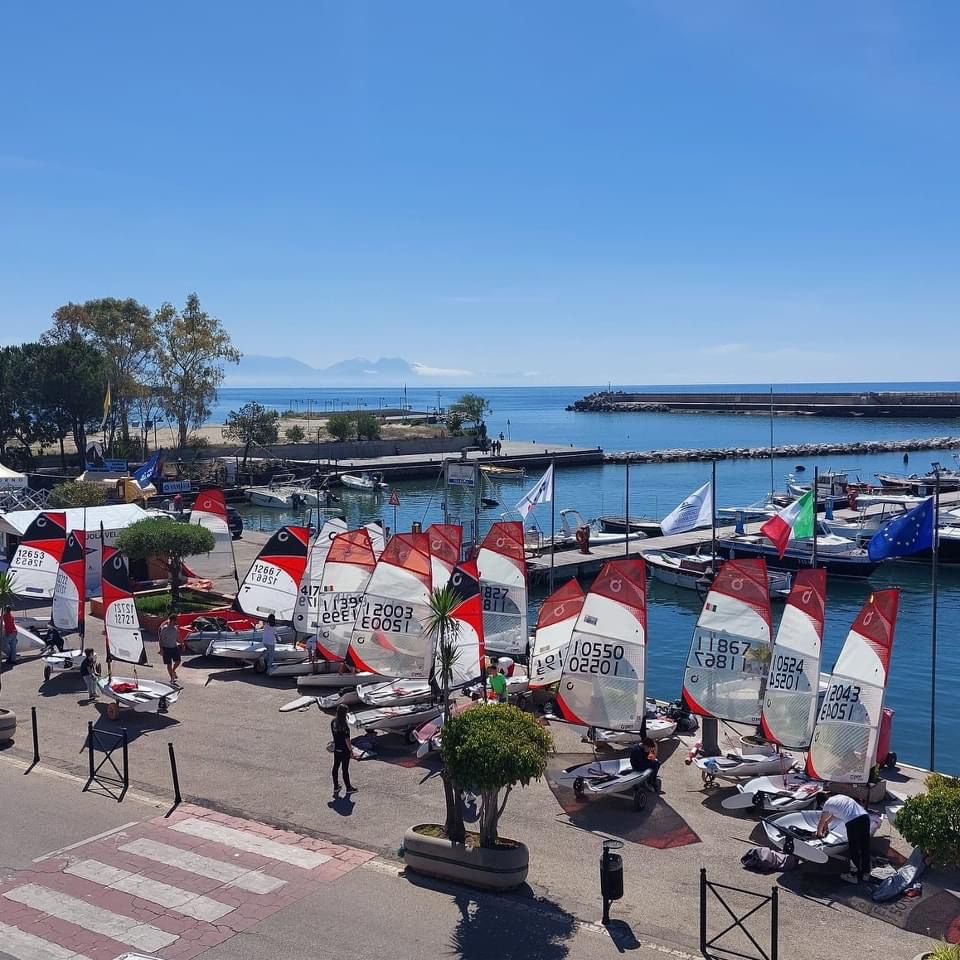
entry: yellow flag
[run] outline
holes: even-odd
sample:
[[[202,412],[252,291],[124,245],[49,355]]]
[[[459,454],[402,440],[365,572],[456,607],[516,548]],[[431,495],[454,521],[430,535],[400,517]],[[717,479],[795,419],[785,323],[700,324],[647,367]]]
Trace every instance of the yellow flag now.
[[[103,408],[103,418],[100,430],[105,429],[110,410],[112,405],[110,384],[108,382],[105,394]]]

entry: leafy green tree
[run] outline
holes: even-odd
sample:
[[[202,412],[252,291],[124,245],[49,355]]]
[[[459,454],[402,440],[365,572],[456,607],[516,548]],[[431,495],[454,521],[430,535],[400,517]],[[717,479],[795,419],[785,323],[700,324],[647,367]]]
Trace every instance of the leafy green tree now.
[[[447,413],[445,422],[448,430],[451,436],[458,436],[462,434],[464,419],[463,415],[459,411],[451,410]]]
[[[376,415],[368,412],[360,412],[355,415],[356,430],[358,439],[374,440],[380,438],[380,422]]]
[[[275,443],[279,435],[279,418],[276,410],[266,408],[252,400],[236,411],[231,410],[227,417],[223,432],[224,438],[234,440],[244,444],[243,466],[245,469],[250,447],[254,444],[262,446]]]
[[[457,592],[448,584],[432,591],[429,602],[429,613],[426,624],[429,633],[435,638],[437,653],[436,659],[442,696],[444,726],[451,717],[450,684],[459,653],[455,642],[461,623],[452,615],[459,602]],[[463,817],[463,791],[455,787],[446,767],[441,772],[444,791],[446,814],[445,830],[447,838],[454,842],[462,842],[465,838],[465,829]]]
[[[177,610],[179,602],[180,581],[184,558],[209,553],[214,549],[215,541],[212,533],[204,527],[161,517],[152,517],[137,522],[120,531],[117,540],[117,548],[133,560],[158,559],[165,564],[170,577],[171,609]]]
[[[7,453],[7,444],[12,440],[18,441],[20,455],[28,465],[33,459],[31,447],[36,444],[41,447],[54,441],[57,434],[55,419],[43,393],[46,372],[43,360],[44,344],[28,343],[22,345],[0,348],[0,448],[0,453]]]
[[[445,766],[455,787],[461,790],[468,789],[480,795],[480,846],[486,848],[495,848],[498,840],[498,826],[511,791],[517,785],[527,785],[544,774],[553,743],[551,734],[531,715],[511,705],[479,705],[444,722],[441,753]]]
[[[935,775],[927,778],[928,792],[908,798],[896,817],[897,830],[907,842],[922,849],[927,857],[938,866],[954,867],[960,865],[960,784],[956,779]]]
[[[86,301],[83,305],[69,304],[59,308],[53,314],[53,326],[45,335],[45,340],[59,342],[80,335],[100,350],[107,364],[112,402],[109,442],[111,446],[117,427],[124,442],[130,439],[130,410],[139,384],[155,360],[157,340],[149,309],[132,298],[121,299],[108,297]]]
[[[292,443],[299,443],[304,441],[305,437],[305,433],[302,427],[295,424],[285,430],[284,435],[287,440]]]
[[[337,413],[331,415],[327,420],[326,427],[327,433],[336,440],[341,441],[345,441],[349,439],[353,432],[353,422],[351,416],[345,413]]]
[[[239,363],[241,354],[234,346],[221,321],[202,310],[197,293],[190,293],[182,311],[165,302],[154,315],[157,343],[156,361],[160,385],[159,394],[164,411],[178,423],[178,447],[186,447],[189,431],[201,426],[210,415],[211,407],[224,376],[223,362]]]
[[[480,426],[484,421],[486,416],[492,411],[488,400],[480,395],[472,393],[466,393],[450,406],[448,413],[455,413],[460,415],[463,420],[474,425],[475,429],[479,430]]]
[[[48,494],[47,507],[60,509],[75,507],[94,507],[105,504],[107,491],[103,482],[77,481],[68,481],[55,485]]]

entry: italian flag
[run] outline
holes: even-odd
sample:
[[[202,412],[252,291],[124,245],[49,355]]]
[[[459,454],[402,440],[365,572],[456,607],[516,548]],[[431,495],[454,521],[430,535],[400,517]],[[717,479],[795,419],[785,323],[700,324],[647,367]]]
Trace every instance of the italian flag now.
[[[791,538],[808,538],[814,535],[814,494],[812,489],[762,525],[759,531],[773,543],[782,557]]]

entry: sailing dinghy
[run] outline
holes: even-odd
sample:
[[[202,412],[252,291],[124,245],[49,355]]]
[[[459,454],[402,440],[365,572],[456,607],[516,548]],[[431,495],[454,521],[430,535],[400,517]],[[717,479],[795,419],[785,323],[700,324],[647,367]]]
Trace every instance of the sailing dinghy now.
[[[225,498],[222,489],[206,489],[199,492],[191,510],[190,523],[207,529],[214,536],[214,549],[208,554],[191,557],[186,571],[193,576],[214,581],[231,578],[238,585],[232,534],[229,527]]]
[[[815,805],[824,792],[824,785],[820,781],[812,780],[801,773],[787,773],[789,774],[758,777],[737,785],[737,793],[723,800],[721,806],[727,810],[750,810],[781,813],[793,812],[806,809]]]
[[[242,583],[237,595],[237,602],[243,613],[264,619],[272,613],[278,623],[292,622],[301,580],[307,564],[309,530],[299,526],[284,526],[274,533],[261,550]],[[261,672],[265,667],[265,649],[261,638],[230,639],[229,635],[212,641],[206,651],[206,656],[226,658],[243,663],[250,662]],[[306,656],[305,648],[295,642],[283,643],[277,642],[274,653],[275,663],[303,660]]]
[[[14,591],[17,595],[38,599],[49,599],[53,597],[60,563],[65,547],[67,534],[66,525],[66,514],[62,512],[41,512],[29,525],[10,562],[9,571],[12,578]]]
[[[147,662],[138,615],[131,586],[126,559],[117,549],[104,544],[102,551],[102,591],[108,672],[108,676],[97,681],[98,690],[111,700],[107,712],[110,719],[118,720],[121,707],[142,713],[165,713],[179,697],[181,688],[165,681],[140,679],[134,669],[132,677],[120,677],[112,675],[112,662],[122,662],[144,666]]]
[[[484,623],[485,646],[488,651],[505,654],[511,657],[526,656],[529,650],[529,641],[527,619],[527,568],[525,555],[523,525],[518,521],[495,522],[482,542],[477,555]]]
[[[43,680],[48,681],[53,673],[57,673],[78,670],[83,657],[83,641],[85,618],[86,585],[85,566],[85,531],[77,529],[68,534],[60,562],[54,589],[51,619],[53,626],[62,634],[77,633],[80,643],[79,647],[55,651],[43,657]]]
[[[555,591],[543,602],[539,612],[530,659],[529,672],[529,689],[536,690],[546,688],[560,683],[564,661],[577,620],[584,603],[585,595],[577,580],[573,578]]]

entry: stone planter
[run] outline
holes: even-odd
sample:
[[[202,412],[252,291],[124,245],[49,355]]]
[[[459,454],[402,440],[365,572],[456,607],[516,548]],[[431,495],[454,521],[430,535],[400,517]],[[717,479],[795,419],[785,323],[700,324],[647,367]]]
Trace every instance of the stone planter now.
[[[827,782],[826,786],[827,790],[833,793],[841,793],[851,797],[862,805],[878,804],[885,798],[887,790],[886,781],[881,780],[876,783],[858,784],[854,785],[850,784]]]
[[[14,739],[16,730],[17,722],[16,714],[12,711],[6,709],[0,708],[0,743],[4,743]]]
[[[407,829],[404,836],[404,859],[407,867],[415,872],[442,879],[451,880],[482,889],[503,890],[514,888],[524,883],[527,877],[529,860],[528,849],[524,844],[511,841],[516,846],[493,850],[453,843],[447,839],[418,832],[423,827],[430,827],[434,825],[421,825]]]

